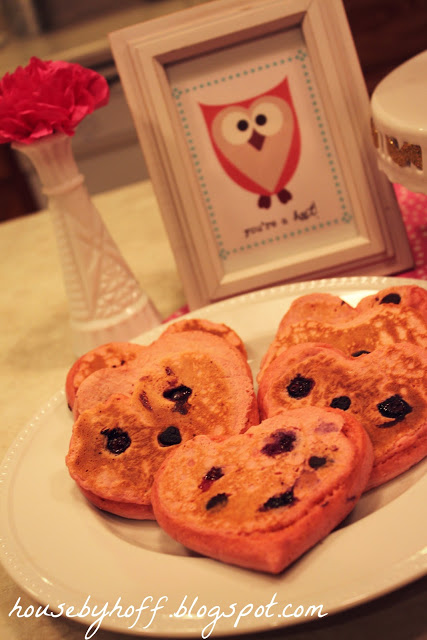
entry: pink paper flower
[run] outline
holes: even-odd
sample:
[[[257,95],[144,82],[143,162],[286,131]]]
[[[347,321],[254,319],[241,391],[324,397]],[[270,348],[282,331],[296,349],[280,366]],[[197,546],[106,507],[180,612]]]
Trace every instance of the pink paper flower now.
[[[105,78],[94,71],[73,63],[58,61],[44,61],[33,56],[26,67],[18,67],[13,74],[6,73],[0,82],[0,143],[18,142],[27,144],[49,135],[61,132],[71,136],[82,119],[97,108],[108,104],[109,89]]]

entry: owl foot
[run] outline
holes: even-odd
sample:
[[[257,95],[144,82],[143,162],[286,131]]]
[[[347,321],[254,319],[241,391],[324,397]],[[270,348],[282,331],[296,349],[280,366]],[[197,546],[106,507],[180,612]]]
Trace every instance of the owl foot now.
[[[285,204],[290,200],[292,199],[292,195],[287,189],[283,189],[277,193],[277,196],[281,203]]]
[[[261,208],[266,208],[266,209],[270,208],[271,204],[271,200],[270,196],[266,195],[260,195],[259,199],[258,200],[258,207]]]

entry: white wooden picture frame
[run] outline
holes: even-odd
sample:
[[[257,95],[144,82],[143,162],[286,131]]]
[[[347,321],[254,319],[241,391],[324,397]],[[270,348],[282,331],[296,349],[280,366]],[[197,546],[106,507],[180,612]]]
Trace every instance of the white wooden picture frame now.
[[[341,0],[217,0],[110,33],[110,43],[190,308],[194,308],[247,291],[286,282],[344,275],[389,275],[410,268],[413,264],[406,233],[392,185],[378,168],[370,127],[370,102]]]

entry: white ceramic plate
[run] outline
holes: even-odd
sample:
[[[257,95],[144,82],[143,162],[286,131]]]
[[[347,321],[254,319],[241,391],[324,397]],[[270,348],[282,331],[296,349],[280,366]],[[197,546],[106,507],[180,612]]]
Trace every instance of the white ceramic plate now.
[[[73,421],[60,391],[32,420],[11,446],[1,468],[0,520],[2,524],[1,557],[5,568],[22,589],[58,614],[71,607],[67,614],[88,626],[100,622],[100,628],[138,635],[177,637],[204,637],[266,630],[302,622],[309,607],[323,605],[322,613],[331,614],[386,593],[424,575],[427,568],[425,498],[427,492],[426,461],[396,479],[364,496],[346,522],[279,576],[269,576],[226,565],[191,553],[165,535],[154,522],[128,521],[102,513],[88,504],[69,477],[64,461]],[[323,291],[337,294],[353,305],[362,297],[394,284],[412,283],[427,287],[425,282],[377,277],[363,277],[313,281],[259,291],[210,306],[190,315],[227,323],[245,339],[254,372],[284,313],[294,298],[305,293]],[[142,336],[139,342],[148,344],[162,332],[164,325]],[[111,612],[115,606],[115,613],[100,620],[100,612]]]

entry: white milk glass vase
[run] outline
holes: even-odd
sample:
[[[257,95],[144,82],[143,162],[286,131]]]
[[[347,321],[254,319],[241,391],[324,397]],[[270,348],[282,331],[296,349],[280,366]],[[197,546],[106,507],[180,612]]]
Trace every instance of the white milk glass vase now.
[[[135,278],[109,233],[99,213],[93,204],[74,158],[70,137],[64,134],[53,134],[30,144],[14,143],[13,148],[26,155],[34,165],[48,200],[58,247],[70,312],[70,321],[74,353],[78,356],[101,344],[114,341],[127,341],[160,324],[162,318]]]

